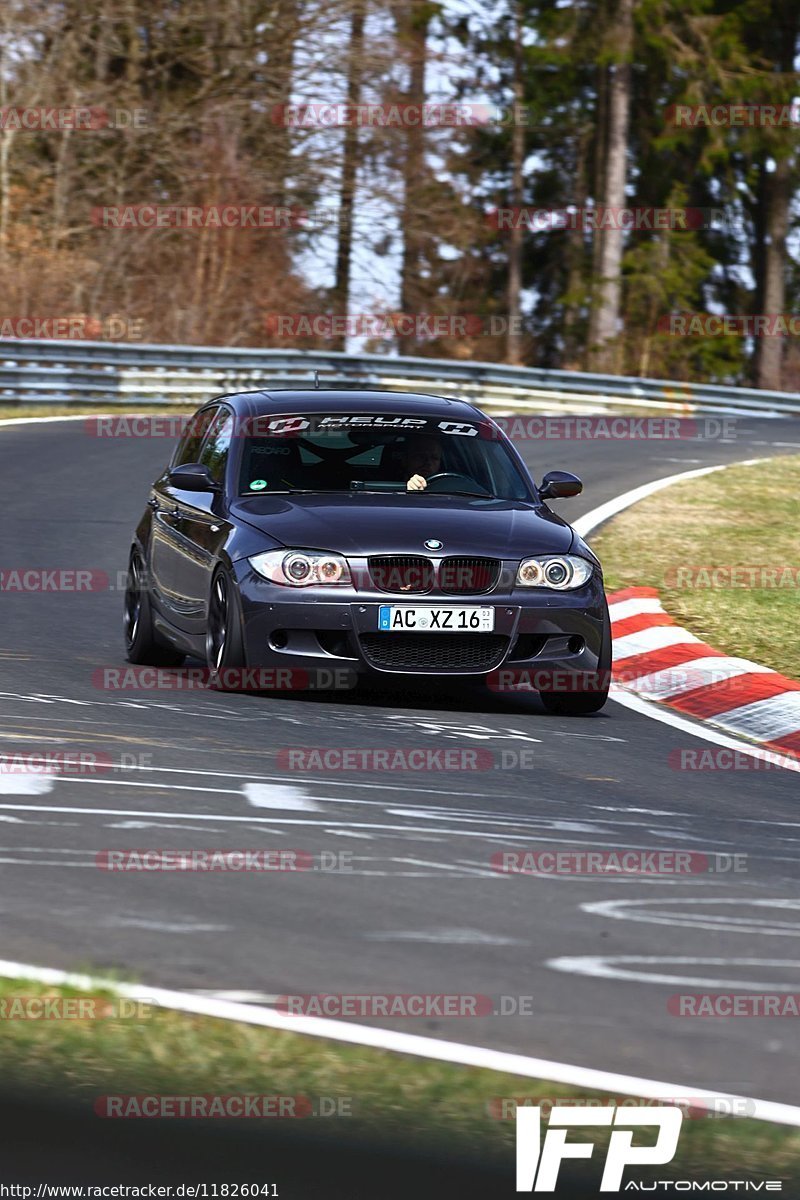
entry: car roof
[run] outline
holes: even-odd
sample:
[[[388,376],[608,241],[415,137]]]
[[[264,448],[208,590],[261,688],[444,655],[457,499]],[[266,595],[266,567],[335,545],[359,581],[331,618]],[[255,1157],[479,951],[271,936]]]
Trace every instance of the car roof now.
[[[285,414],[327,412],[377,413],[403,414],[473,420],[483,415],[471,404],[463,400],[427,394],[384,390],[354,390],[321,388],[312,390],[279,389],[230,394],[216,398],[230,406],[237,415],[256,416],[270,414]]]

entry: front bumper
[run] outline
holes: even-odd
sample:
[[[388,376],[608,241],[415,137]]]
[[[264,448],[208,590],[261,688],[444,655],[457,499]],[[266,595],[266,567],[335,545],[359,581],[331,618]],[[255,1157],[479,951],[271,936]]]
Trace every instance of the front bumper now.
[[[295,589],[266,581],[243,559],[232,564],[241,598],[245,648],[248,666],[316,671],[338,667],[359,673],[487,676],[501,667],[560,672],[597,673],[607,653],[607,606],[599,572],[583,588],[563,592],[509,587],[478,595],[452,595],[434,591],[419,595],[389,593],[361,585]],[[385,605],[494,607],[495,633],[378,633],[378,607]],[[502,578],[513,579],[515,564],[504,562]]]

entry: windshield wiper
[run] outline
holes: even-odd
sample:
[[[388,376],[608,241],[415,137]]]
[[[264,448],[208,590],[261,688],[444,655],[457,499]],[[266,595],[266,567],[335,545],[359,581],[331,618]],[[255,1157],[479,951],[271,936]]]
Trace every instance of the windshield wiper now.
[[[307,489],[299,488],[286,488],[282,489],[269,489],[265,491],[240,493],[240,498],[252,498],[262,496],[294,494],[339,494],[342,489],[321,489],[311,488]]]

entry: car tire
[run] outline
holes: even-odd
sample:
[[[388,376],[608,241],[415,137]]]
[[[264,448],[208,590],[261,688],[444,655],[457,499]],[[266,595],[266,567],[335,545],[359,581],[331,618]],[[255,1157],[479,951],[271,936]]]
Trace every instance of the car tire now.
[[[589,691],[579,693],[560,691],[539,691],[540,700],[548,713],[565,716],[586,716],[600,711],[608,700],[612,660],[612,642],[610,618],[606,610],[602,645],[597,670],[597,674],[605,685]]]
[[[184,662],[185,655],[171,646],[158,639],[153,627],[149,592],[145,584],[145,569],[139,550],[134,550],[131,555],[126,583],[123,624],[127,660],[135,664],[165,667],[178,667]]]
[[[206,632],[206,659],[211,675],[211,683],[214,688],[225,691],[242,691],[242,671],[247,666],[241,616],[234,583],[229,573],[220,566],[213,576],[209,599]]]

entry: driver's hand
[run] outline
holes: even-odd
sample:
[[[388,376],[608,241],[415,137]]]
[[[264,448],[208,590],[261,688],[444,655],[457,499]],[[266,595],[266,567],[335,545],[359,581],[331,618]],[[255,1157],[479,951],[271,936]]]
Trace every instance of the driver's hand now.
[[[422,476],[418,474],[414,474],[408,481],[406,486],[408,491],[419,491],[424,490],[427,486],[427,480]]]

